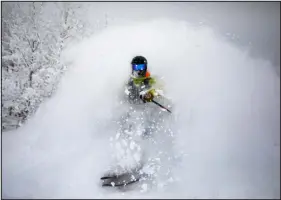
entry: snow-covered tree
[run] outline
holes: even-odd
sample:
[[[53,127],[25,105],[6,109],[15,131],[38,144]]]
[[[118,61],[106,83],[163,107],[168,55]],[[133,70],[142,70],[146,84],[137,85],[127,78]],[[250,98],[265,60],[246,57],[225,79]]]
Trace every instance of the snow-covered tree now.
[[[36,92],[31,90],[33,87],[33,76],[42,66],[39,62],[41,59],[40,47],[39,24],[40,19],[38,16],[42,7],[42,3],[10,3],[3,5],[4,9],[2,23],[5,28],[2,32],[2,79],[3,83],[2,88],[2,109],[4,117],[4,126],[5,124],[5,118],[7,115],[11,117],[19,117],[25,120],[33,107],[40,99],[36,98],[32,98]]]
[[[51,96],[55,90],[61,76],[66,68],[60,61],[60,55],[64,47],[72,40],[82,37],[83,26],[81,27],[82,22],[76,15],[76,10],[80,8],[79,4],[64,2],[48,3],[50,2],[3,2],[2,37],[2,111],[3,121],[2,128],[14,127],[23,122],[32,114],[36,111],[37,108],[44,99]]]
[[[2,100],[1,104],[2,110],[2,129],[4,130],[17,127],[28,119],[36,110],[42,101],[50,97],[55,91],[62,75],[68,67],[64,64],[60,62],[60,57],[63,50],[74,41],[78,41],[92,34],[97,31],[107,27],[112,20],[107,13],[99,19],[88,19],[87,12],[91,12],[93,4],[76,2],[3,2],[2,15],[2,92]]]

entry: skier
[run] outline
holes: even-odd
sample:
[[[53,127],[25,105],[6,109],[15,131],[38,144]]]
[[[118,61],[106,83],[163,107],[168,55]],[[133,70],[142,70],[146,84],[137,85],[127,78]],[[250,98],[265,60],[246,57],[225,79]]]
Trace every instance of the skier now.
[[[137,56],[133,58],[131,62],[132,72],[128,82],[126,86],[125,92],[128,96],[129,103],[134,104],[143,104],[149,102],[150,102],[155,98],[153,97],[159,96],[160,88],[159,84],[157,89],[156,79],[152,77],[151,77],[149,72],[147,69],[147,60],[145,57],[141,56]]]
[[[170,112],[160,104],[153,100],[157,98],[157,102],[163,97],[162,92],[162,84],[153,77],[151,77],[149,72],[147,69],[147,59],[142,56],[137,56],[132,59],[131,63],[131,67],[132,71],[129,79],[125,86],[126,99],[127,99],[129,103],[135,105],[129,107],[134,107],[134,111],[130,110],[124,115],[122,116],[120,121],[118,122],[119,128],[118,132],[121,133],[121,136],[124,140],[127,139],[130,141],[136,139],[138,134],[128,134],[132,132],[138,133],[138,129],[140,124],[142,128],[142,132],[141,136],[144,138],[151,138],[151,137],[158,126],[158,124],[162,119],[159,111],[156,111],[160,108],[151,104],[146,104],[149,102],[153,102],[164,109]],[[144,180],[149,178],[149,174],[147,174],[141,169],[146,161],[147,163],[147,158],[142,156],[146,154],[141,153],[142,157],[141,161],[137,161],[136,168],[128,169],[124,170],[122,166],[116,165],[115,169],[109,170],[110,172],[106,173],[101,179],[103,182],[102,186],[123,186],[139,181]],[[135,149],[134,155],[138,155],[140,149],[136,148]]]
[[[126,86],[125,92],[127,97],[128,102],[134,106],[130,106],[130,110],[127,112],[123,126],[119,126],[126,130],[130,130],[134,126],[134,122],[137,121],[145,127],[142,136],[146,137],[151,135],[153,131],[153,128],[157,127],[158,122],[161,121],[161,115],[159,112],[159,107],[166,111],[171,112],[168,108],[163,106],[168,102],[163,95],[163,85],[160,81],[156,81],[155,77],[151,77],[149,72],[147,69],[147,59],[142,56],[137,56],[132,59],[131,64],[131,74]],[[135,112],[139,110],[141,112]],[[138,120],[140,118],[143,120]]]

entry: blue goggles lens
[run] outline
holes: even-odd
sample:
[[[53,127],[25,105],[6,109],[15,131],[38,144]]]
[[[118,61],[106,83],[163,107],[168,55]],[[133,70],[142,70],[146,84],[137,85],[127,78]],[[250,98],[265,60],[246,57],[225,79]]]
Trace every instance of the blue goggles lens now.
[[[132,65],[133,69],[133,70],[138,71],[145,70],[146,68],[146,64],[134,64]]]

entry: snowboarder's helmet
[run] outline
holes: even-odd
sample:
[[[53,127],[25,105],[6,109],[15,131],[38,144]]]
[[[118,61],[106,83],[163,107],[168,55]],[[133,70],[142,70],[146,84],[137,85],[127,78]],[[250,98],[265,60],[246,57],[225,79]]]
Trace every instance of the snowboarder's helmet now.
[[[145,77],[147,69],[147,61],[145,57],[141,56],[137,56],[133,58],[131,62],[132,68],[132,74],[138,77]]]

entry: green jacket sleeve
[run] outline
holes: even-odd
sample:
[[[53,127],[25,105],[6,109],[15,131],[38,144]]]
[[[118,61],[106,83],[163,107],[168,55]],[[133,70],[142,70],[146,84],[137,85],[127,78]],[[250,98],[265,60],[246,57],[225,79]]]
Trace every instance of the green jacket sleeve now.
[[[149,83],[150,87],[149,92],[153,92],[151,93],[155,96],[161,95],[164,91],[164,84],[162,80],[161,82],[161,80],[154,77],[151,77],[149,81]]]

